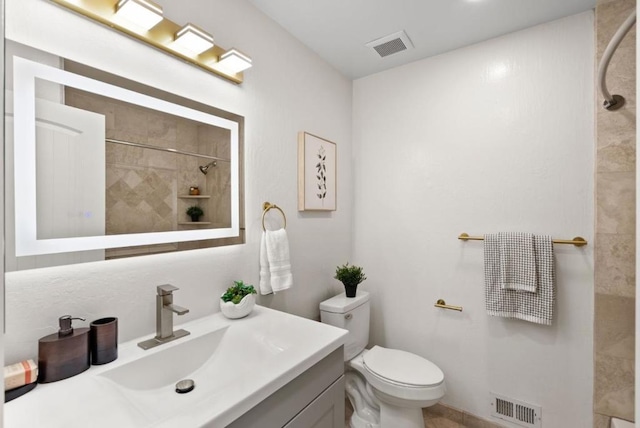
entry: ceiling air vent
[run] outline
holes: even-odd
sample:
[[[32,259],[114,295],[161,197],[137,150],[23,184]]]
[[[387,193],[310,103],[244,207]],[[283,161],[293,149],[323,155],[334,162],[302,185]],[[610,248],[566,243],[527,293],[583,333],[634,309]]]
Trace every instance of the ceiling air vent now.
[[[372,41],[366,44],[366,46],[375,50],[381,58],[413,48],[412,42],[404,31],[400,31]]]

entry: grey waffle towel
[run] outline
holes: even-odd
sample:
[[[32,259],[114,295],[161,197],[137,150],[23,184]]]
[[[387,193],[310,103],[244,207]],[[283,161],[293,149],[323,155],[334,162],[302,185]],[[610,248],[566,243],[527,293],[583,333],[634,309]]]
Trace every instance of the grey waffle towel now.
[[[534,248],[534,239],[533,234],[529,233],[515,232],[500,232],[498,235],[500,265],[501,285],[503,289],[520,290],[535,292],[537,288],[536,265],[536,260]]]
[[[498,234],[487,234],[484,238],[485,297],[486,301],[486,308],[489,315],[520,319],[546,325],[552,325],[553,313],[555,301],[555,291],[553,261],[553,248],[552,237],[545,235],[534,235],[533,240],[535,256],[537,287],[536,292],[507,289],[503,289],[501,283],[500,258],[500,248]]]

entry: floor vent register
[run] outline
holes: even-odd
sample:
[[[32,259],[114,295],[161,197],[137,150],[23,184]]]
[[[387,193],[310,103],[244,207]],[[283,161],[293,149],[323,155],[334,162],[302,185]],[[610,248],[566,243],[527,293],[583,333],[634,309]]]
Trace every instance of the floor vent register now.
[[[541,407],[503,396],[491,392],[491,416],[525,427],[532,428],[542,428]]]

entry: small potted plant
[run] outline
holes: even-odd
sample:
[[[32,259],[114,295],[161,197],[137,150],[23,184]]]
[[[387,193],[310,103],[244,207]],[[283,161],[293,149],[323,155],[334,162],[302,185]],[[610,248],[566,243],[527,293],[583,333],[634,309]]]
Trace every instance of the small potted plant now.
[[[228,318],[235,319],[244,317],[250,314],[255,304],[255,299],[256,291],[253,285],[247,285],[242,282],[244,281],[234,281],[234,285],[228,288],[224,294],[222,294],[220,301],[220,307],[223,314]]]
[[[195,205],[194,206],[190,206],[186,211],[187,215],[191,216],[190,217],[193,222],[197,222],[199,221],[199,217],[203,215],[203,211],[199,206]]]
[[[336,273],[334,278],[342,282],[345,288],[346,296],[349,297],[355,297],[356,295],[357,286],[362,282],[367,279],[363,271],[362,267],[351,265],[351,267],[348,262],[345,265],[336,267]]]

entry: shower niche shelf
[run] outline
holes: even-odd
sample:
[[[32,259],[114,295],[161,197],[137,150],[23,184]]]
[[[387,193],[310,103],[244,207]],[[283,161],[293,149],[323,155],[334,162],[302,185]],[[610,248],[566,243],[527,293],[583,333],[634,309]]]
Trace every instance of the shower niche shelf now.
[[[184,199],[208,199],[212,197],[209,195],[190,195],[184,194],[186,195],[178,195],[179,198]]]
[[[199,221],[197,222],[178,222],[178,225],[185,226],[190,226],[207,225],[211,225],[212,223],[213,222]]]

